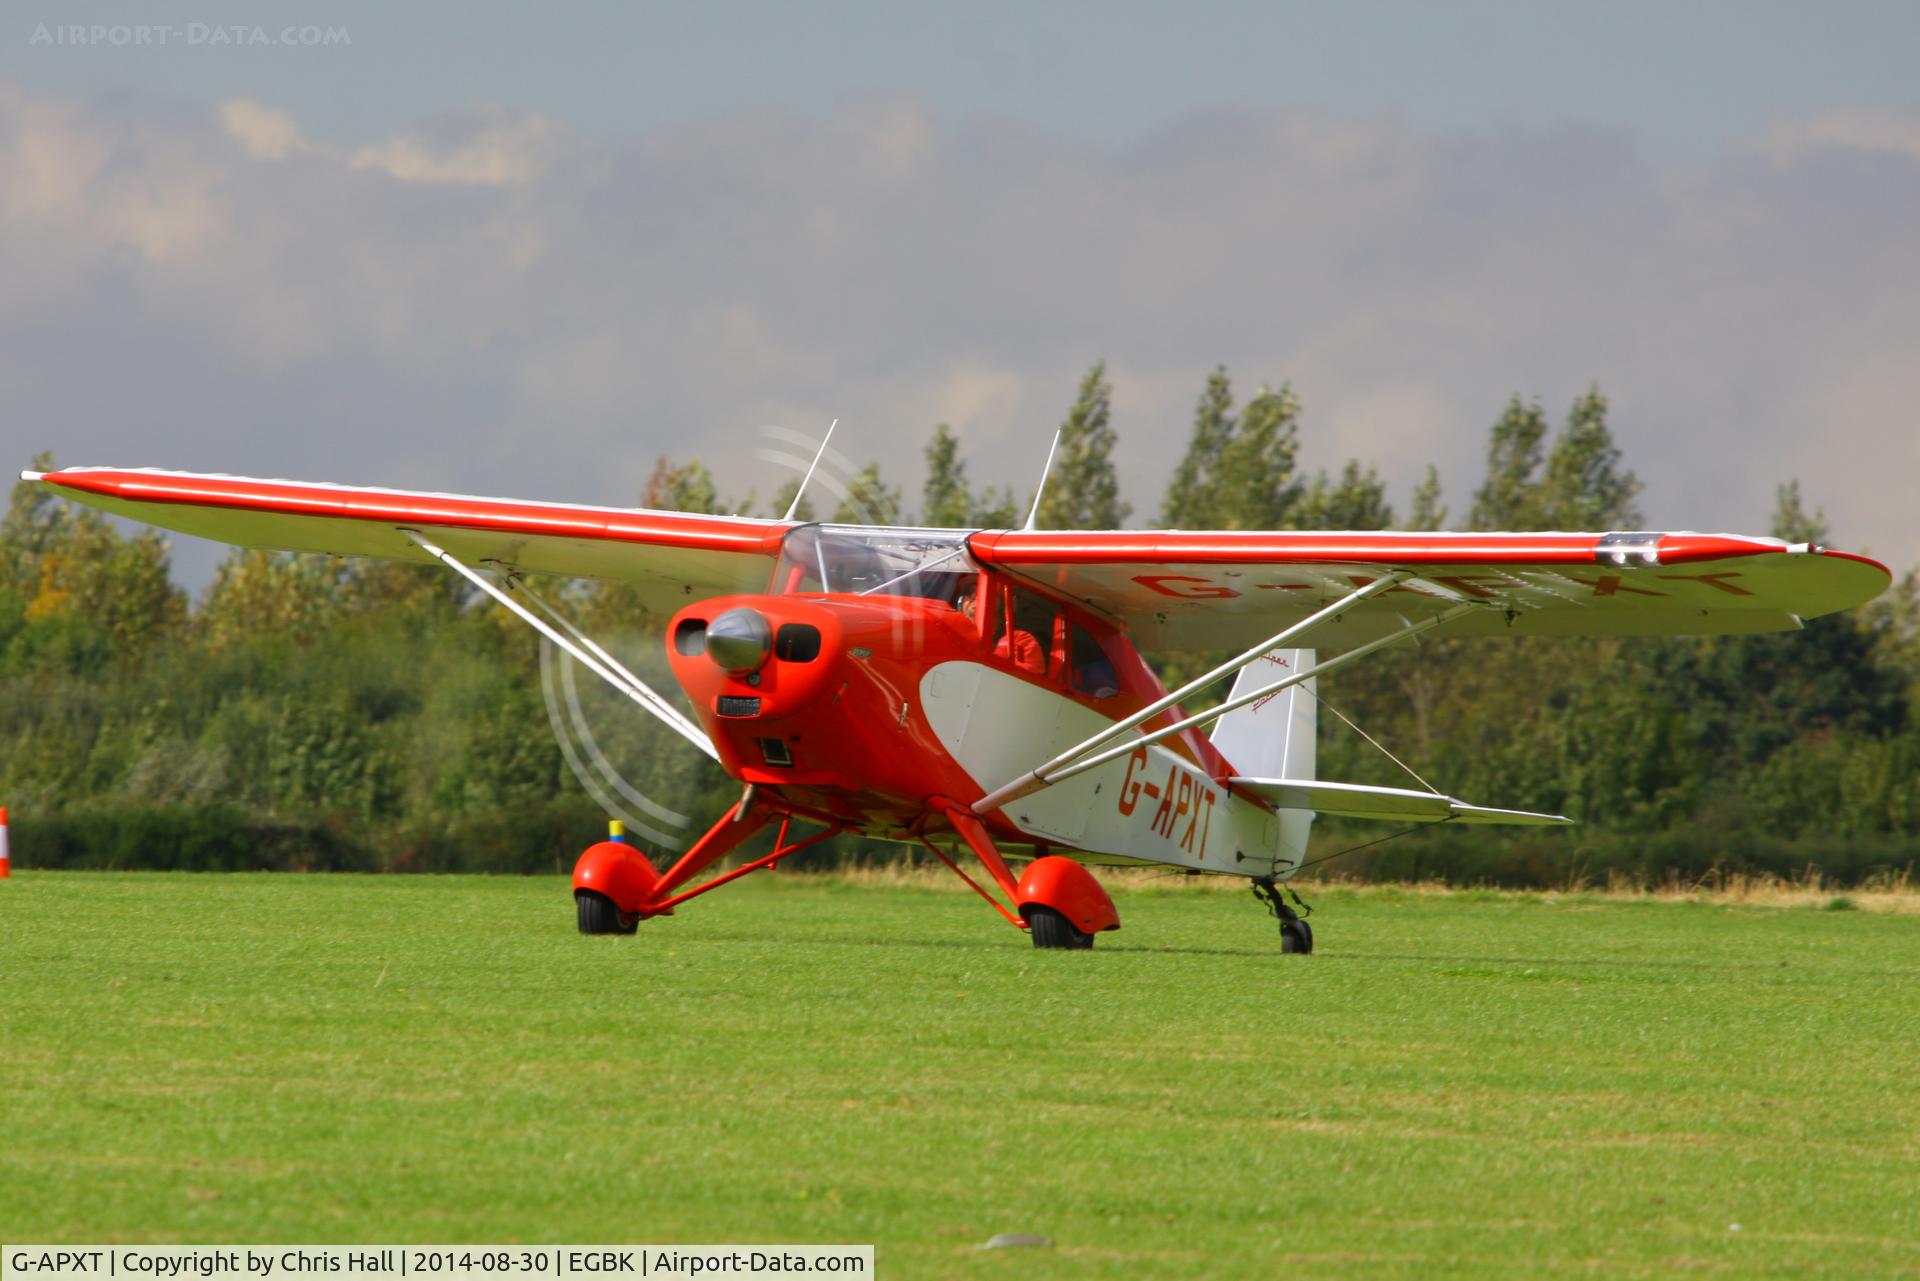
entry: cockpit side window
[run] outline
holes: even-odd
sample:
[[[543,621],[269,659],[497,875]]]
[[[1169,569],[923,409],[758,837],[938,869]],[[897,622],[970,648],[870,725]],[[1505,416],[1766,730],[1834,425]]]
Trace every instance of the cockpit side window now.
[[[996,641],[995,653],[1016,667],[1044,677],[1049,672],[1059,607],[1047,598],[1016,588],[1011,591],[1012,625],[1010,633]]]
[[[987,611],[988,620],[998,616],[998,592],[984,574],[956,575],[949,600],[953,607],[967,619],[975,636],[983,634],[984,628],[982,610]]]
[[[1119,677],[1115,665],[1096,638],[1076,623],[1069,622],[1068,629],[1070,688],[1076,693],[1098,700],[1115,697],[1119,691]]]

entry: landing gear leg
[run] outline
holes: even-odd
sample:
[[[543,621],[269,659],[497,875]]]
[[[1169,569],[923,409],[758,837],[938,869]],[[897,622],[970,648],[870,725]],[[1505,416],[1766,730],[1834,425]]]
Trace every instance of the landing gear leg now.
[[[1283,953],[1309,954],[1313,949],[1313,934],[1309,923],[1284,900],[1283,893],[1291,895],[1295,903],[1311,914],[1311,909],[1291,890],[1284,891],[1270,878],[1256,878],[1250,883],[1253,893],[1279,922]]]

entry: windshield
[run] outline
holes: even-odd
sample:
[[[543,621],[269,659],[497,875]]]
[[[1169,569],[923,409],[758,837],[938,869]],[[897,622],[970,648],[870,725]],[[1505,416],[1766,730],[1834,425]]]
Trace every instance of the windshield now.
[[[774,579],[774,591],[922,597],[951,603],[972,586],[980,569],[966,551],[966,535],[950,531],[878,528],[857,526],[807,525],[792,530],[784,540],[780,564]]]

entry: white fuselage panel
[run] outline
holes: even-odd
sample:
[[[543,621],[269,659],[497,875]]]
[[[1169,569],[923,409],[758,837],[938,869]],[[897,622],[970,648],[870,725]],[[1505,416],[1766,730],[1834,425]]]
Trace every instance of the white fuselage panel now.
[[[1127,756],[1007,804],[1005,815],[1037,841],[1095,855],[1139,860],[1208,871],[1283,878],[1295,868],[1305,852],[1281,848],[1276,813],[1230,792],[1181,755],[1156,743],[1139,747]],[[950,755],[983,789],[997,786],[1103,730],[1111,720],[1069,698],[978,662],[954,661],[934,665],[922,676],[920,694],[927,720]]]

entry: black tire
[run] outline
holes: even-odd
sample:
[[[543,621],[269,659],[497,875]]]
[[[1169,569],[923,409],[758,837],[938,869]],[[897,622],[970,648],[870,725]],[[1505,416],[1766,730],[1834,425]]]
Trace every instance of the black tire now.
[[[1090,950],[1093,946],[1093,935],[1080,930],[1057,910],[1035,904],[1027,910],[1027,918],[1034,946],[1039,949]]]
[[[589,890],[579,890],[575,893],[579,933],[587,935],[631,935],[637,931],[638,916],[621,912],[615,903],[605,895]]]
[[[1313,951],[1313,937],[1311,928],[1307,921],[1296,917],[1285,922],[1281,927],[1282,953],[1309,954]]]

